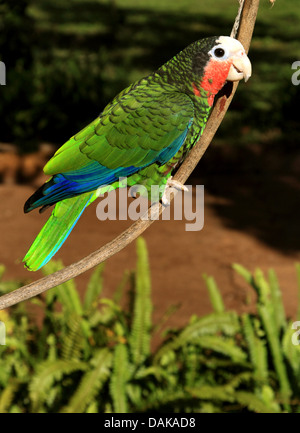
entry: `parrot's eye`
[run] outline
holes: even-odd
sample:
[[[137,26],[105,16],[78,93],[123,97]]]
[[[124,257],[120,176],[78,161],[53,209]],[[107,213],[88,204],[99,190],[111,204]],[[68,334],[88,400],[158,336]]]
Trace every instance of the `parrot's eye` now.
[[[222,60],[226,59],[229,57],[229,53],[227,49],[224,46],[220,45],[216,45],[210,52],[210,53],[215,59]]]
[[[219,58],[223,57],[225,53],[225,51],[221,48],[216,48],[214,52],[215,56]]]

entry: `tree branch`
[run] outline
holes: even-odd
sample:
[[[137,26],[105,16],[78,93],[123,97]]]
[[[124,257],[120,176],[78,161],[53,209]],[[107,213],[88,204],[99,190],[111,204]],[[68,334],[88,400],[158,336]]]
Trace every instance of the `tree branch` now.
[[[143,217],[135,222],[126,230],[106,245],[77,262],[63,269],[41,279],[24,286],[0,297],[0,310],[8,307],[35,296],[43,292],[67,281],[83,273],[99,264],[123,249],[145,231],[154,221],[151,217],[151,212],[159,216],[163,210],[163,206],[159,203],[155,203]],[[213,138],[224,117],[236,90],[238,83],[234,83],[229,98],[225,94],[219,98],[214,107],[208,121],[202,136],[178,170],[173,178],[184,184],[202,157]],[[245,0],[240,2],[240,6],[239,10],[232,33],[234,37],[237,30],[237,21],[239,24],[237,36],[247,52],[249,49],[258,9],[259,5],[259,0]]]

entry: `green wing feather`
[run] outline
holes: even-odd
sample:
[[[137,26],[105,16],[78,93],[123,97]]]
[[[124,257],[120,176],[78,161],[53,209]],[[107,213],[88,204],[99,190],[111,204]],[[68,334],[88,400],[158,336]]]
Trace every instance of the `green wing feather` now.
[[[96,161],[110,169],[133,166],[139,167],[152,163],[162,150],[168,148],[188,127],[193,118],[194,112],[194,106],[192,101],[187,95],[177,92],[170,86],[171,91],[162,90],[161,86],[152,84],[145,89],[139,87],[116,99],[108,105],[100,116],[62,146],[44,168],[44,172],[49,175],[77,170],[84,167],[92,161]]]

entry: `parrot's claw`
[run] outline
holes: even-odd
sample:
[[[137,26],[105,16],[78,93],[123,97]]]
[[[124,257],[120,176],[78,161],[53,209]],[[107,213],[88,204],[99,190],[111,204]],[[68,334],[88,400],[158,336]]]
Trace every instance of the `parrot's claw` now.
[[[167,180],[167,187],[175,188],[175,189],[184,191],[188,191],[188,187],[180,182],[176,180],[174,180],[172,176]]]
[[[162,202],[164,206],[169,206],[170,204],[170,192],[172,192],[171,190],[188,191],[188,189],[185,185],[178,181],[173,179],[172,175],[167,181],[164,193],[162,197]]]

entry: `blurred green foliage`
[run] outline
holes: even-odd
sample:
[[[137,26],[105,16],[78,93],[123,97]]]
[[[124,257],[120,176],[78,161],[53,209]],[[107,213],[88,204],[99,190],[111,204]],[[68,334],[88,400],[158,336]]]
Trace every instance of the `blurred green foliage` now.
[[[296,330],[286,317],[277,278],[271,270],[267,279],[259,269],[252,274],[240,265],[234,265],[235,270],[243,277],[256,293],[256,314],[240,314],[225,309],[221,294],[213,277],[204,275],[214,312],[203,317],[193,316],[185,327],[165,331],[165,338],[155,351],[151,350],[152,338],[159,332],[173,310],[168,311],[159,324],[154,327],[152,321],[151,283],[147,250],[143,238],[137,240],[137,265],[134,273],[127,273],[111,299],[100,297],[103,286],[103,264],[96,268],[88,284],[83,301],[78,294],[73,280],[47,291],[45,296],[35,298],[31,301],[43,310],[43,322],[37,325],[27,310],[28,303],[21,303],[7,311],[0,311],[0,320],[6,325],[6,346],[0,346],[0,413],[106,412],[111,413],[142,412],[272,412],[298,412],[300,400],[300,346],[295,344]],[[128,282],[131,287],[130,300],[125,308],[120,306]],[[45,273],[52,273],[62,266],[57,262],[49,262]],[[0,287],[1,294],[13,289],[12,283],[2,281]],[[300,265],[297,269],[300,283]]]
[[[236,12],[237,4],[235,0],[194,1],[190,0],[138,0],[17,0],[0,2],[0,59],[7,64],[7,85],[1,87],[1,101],[0,105],[1,127],[0,141],[16,142],[22,151],[31,150],[38,142],[47,141],[61,144],[99,114],[109,100],[130,83],[152,71],[194,40],[215,34],[229,34]],[[247,143],[285,140],[285,146],[297,144],[299,137],[299,124],[297,116],[297,102],[299,98],[299,88],[291,84],[291,64],[300,58],[299,37],[299,13],[298,0],[277,0],[272,9],[268,1],[264,0],[261,5],[250,54],[253,65],[253,76],[247,85],[241,85],[218,137],[226,137],[226,143]]]

